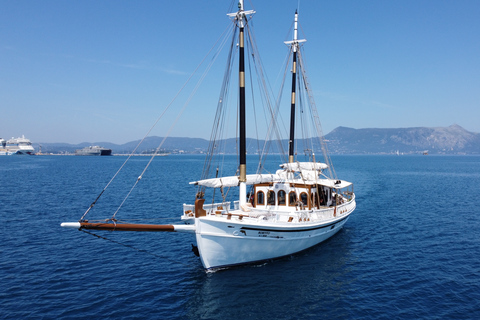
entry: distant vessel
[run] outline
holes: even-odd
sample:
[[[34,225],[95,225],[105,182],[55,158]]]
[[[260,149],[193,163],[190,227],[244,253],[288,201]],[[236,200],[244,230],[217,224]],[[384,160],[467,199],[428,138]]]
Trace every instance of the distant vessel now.
[[[34,149],[30,140],[25,138],[23,134],[22,137],[14,138],[7,140],[0,138],[0,144],[1,146],[0,151],[0,155],[34,155]]]
[[[75,155],[86,156],[108,156],[112,154],[112,150],[98,146],[90,146],[82,149],[79,149],[75,151]]]

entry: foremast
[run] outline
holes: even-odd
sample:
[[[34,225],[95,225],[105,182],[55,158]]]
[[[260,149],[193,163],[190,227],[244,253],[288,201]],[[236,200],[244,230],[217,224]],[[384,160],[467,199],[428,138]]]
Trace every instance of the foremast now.
[[[292,47],[293,54],[292,71],[292,79],[291,102],[290,127],[289,148],[289,157],[288,162],[293,164],[294,160],[294,156],[295,134],[295,115],[296,93],[296,81],[297,59],[297,52],[299,48],[299,43],[305,42],[306,40],[297,40],[298,28],[298,11],[295,12],[294,26],[293,41],[287,41],[284,43]]]
[[[227,14],[235,19],[239,30],[239,141],[240,148],[239,149],[239,195],[240,205],[244,205],[247,200],[247,195],[246,188],[247,190],[246,165],[246,121],[245,98],[245,68],[244,45],[244,28],[247,21],[246,15],[256,13],[252,10],[244,11],[243,0],[239,0],[238,7],[238,11],[235,13]]]

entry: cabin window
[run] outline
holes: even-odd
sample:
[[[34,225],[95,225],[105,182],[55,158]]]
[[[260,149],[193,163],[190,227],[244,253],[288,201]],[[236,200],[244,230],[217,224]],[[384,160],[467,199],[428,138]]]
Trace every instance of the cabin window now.
[[[278,190],[278,205],[282,205],[282,206],[286,205],[286,192],[284,190],[280,190],[279,192]]]
[[[312,207],[315,207],[317,204],[318,203],[316,197],[317,199],[317,194],[316,192],[312,192],[311,195],[311,203]]]
[[[319,205],[321,206],[325,206],[326,204],[326,195],[324,190],[322,189],[324,188],[320,188],[319,191]]]
[[[256,204],[259,205],[264,205],[265,203],[265,195],[263,191],[258,191],[257,193],[257,197]]]
[[[319,192],[317,191],[315,194],[315,201],[317,208],[320,208],[321,202],[321,196]]]
[[[295,206],[297,201],[296,191],[295,193],[295,191],[291,191],[289,194],[289,206]]]
[[[267,194],[267,204],[270,205],[275,205],[275,192],[271,190],[269,190]]]
[[[304,206],[308,206],[308,196],[306,192],[302,192],[300,195],[300,199]]]
[[[328,202],[329,194],[329,189],[325,187],[321,187],[320,192],[320,204],[323,206],[327,206]]]

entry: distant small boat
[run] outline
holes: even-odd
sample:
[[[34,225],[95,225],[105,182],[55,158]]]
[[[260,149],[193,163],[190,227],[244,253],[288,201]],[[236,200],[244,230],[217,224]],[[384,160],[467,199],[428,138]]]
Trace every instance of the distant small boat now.
[[[75,155],[86,156],[108,156],[112,154],[112,150],[98,146],[90,146],[82,149],[79,149],[75,151]]]
[[[34,155],[34,149],[30,140],[25,138],[23,134],[22,137],[14,138],[7,140],[0,138],[0,144],[1,146],[0,151],[0,155]]]

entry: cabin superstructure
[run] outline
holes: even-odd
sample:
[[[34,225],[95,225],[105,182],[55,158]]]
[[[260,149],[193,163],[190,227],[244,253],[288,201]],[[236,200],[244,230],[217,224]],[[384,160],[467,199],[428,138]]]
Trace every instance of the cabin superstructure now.
[[[351,210],[355,207],[353,184],[346,181],[328,179],[322,176],[322,170],[327,168],[327,164],[307,162],[283,163],[275,174],[259,174],[246,176],[246,184],[252,185],[252,191],[249,195],[248,202],[242,205],[239,201],[233,201],[233,209],[229,201],[210,204],[204,206],[184,205],[184,214],[181,218],[187,222],[193,223],[193,217],[197,216],[200,209],[203,215],[232,216],[233,211],[237,211],[236,216],[256,218],[260,215],[264,215],[263,220],[285,221],[291,222],[300,220],[294,216],[300,213],[307,218],[303,221],[314,221],[328,220],[337,216],[337,212],[341,214]],[[226,188],[238,185],[238,177],[224,177],[191,182],[191,184],[200,185],[216,188]],[[314,214],[313,218],[309,217]]]

